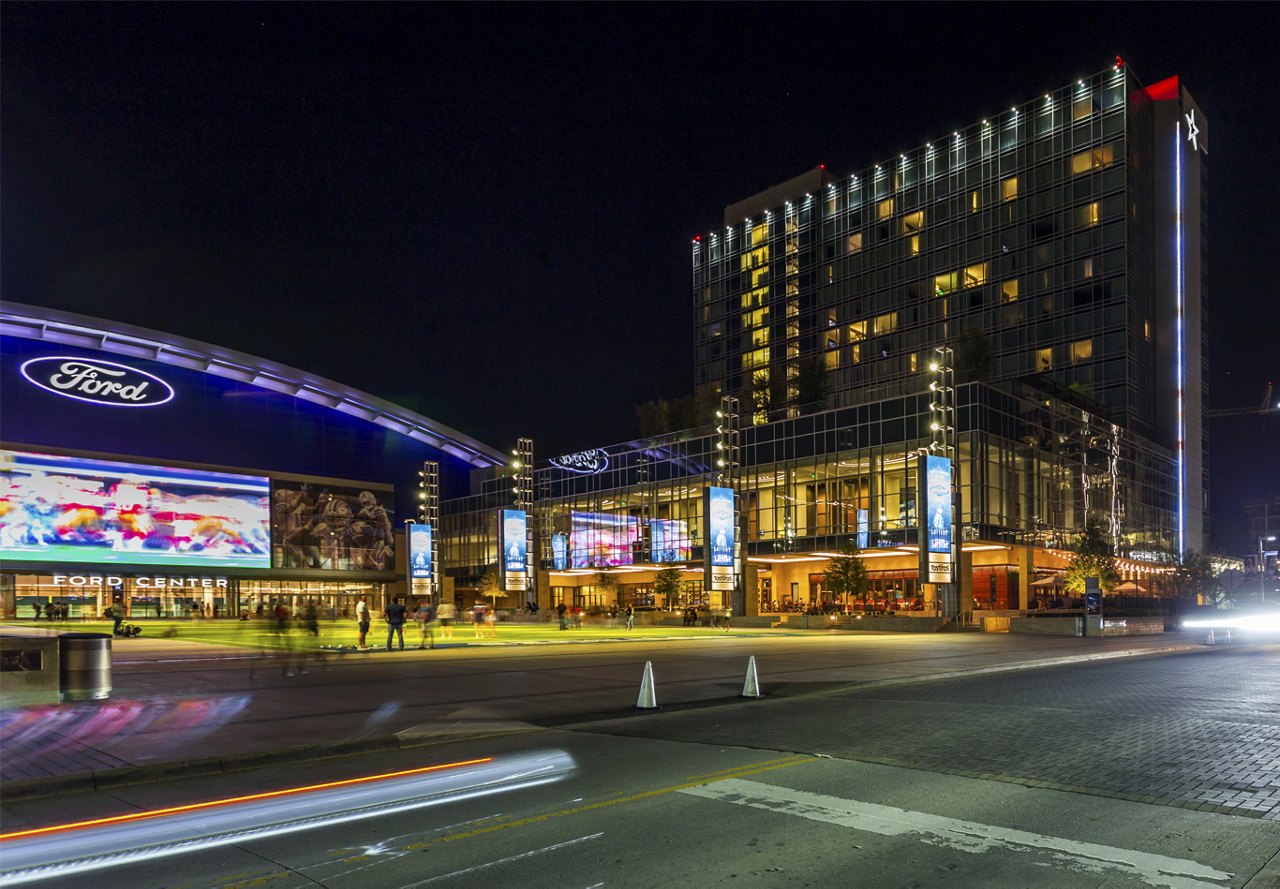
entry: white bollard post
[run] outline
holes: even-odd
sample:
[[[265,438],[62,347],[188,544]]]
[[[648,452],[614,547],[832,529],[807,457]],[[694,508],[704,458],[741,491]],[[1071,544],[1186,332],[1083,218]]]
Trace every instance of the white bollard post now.
[[[641,686],[637,702],[635,706],[636,709],[658,709],[651,661],[646,661]]]
[[[763,696],[759,690],[759,685],[755,657],[750,655],[743,690],[740,697],[747,698],[761,698]]]

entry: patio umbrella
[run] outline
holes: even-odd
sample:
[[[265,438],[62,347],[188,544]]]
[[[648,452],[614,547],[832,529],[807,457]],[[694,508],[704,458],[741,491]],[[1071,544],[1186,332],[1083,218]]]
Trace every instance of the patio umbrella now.
[[[1030,587],[1041,588],[1056,586],[1060,583],[1060,578],[1056,576],[1050,576],[1037,581],[1031,582]]]
[[[1124,582],[1115,588],[1114,592],[1121,593],[1144,593],[1147,591],[1134,580],[1129,580]]]

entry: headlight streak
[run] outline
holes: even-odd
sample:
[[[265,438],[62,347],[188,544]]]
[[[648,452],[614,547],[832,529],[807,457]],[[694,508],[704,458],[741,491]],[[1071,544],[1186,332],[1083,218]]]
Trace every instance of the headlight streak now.
[[[1280,613],[1275,614],[1263,614],[1241,615],[1225,618],[1199,619],[1184,620],[1181,626],[1185,629],[1230,629],[1247,631],[1275,632],[1280,631]]]
[[[481,759],[329,783],[0,835],[2,858],[0,884],[7,886],[269,837],[551,783],[569,776],[575,769],[573,758],[561,750]]]

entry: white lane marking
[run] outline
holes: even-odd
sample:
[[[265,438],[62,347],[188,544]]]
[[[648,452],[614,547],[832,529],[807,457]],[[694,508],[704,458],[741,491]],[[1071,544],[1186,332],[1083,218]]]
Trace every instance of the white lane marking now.
[[[603,831],[595,834],[580,837],[538,849],[449,873],[440,875],[418,882],[408,884],[400,889],[413,889],[417,887],[463,875],[557,850],[604,836]]]
[[[1215,885],[1234,876],[1195,861],[1062,838],[786,788],[743,779],[728,779],[678,791],[684,794],[742,805],[888,836],[916,835],[921,842],[976,854],[1001,849],[1023,852],[1046,852],[1060,865],[1093,872],[1118,871],[1136,877],[1149,885],[1188,889]]]

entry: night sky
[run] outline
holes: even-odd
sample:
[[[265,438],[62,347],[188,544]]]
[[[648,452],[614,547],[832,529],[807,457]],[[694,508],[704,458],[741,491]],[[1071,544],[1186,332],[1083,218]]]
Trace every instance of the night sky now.
[[[5,4],[0,8],[1,290],[5,298],[166,330],[293,365],[406,405],[502,449],[530,434],[541,457],[633,437],[635,404],[693,390],[690,239],[720,225],[724,206],[823,163],[837,174],[849,173],[1102,68],[1119,52],[1147,84],[1178,73],[1210,120],[1211,406],[1257,405],[1268,380],[1280,381],[1276,292],[1280,194],[1275,6],[1229,4],[662,5]],[[1247,431],[1214,439],[1215,526],[1245,488],[1234,470],[1280,458],[1230,455]]]

